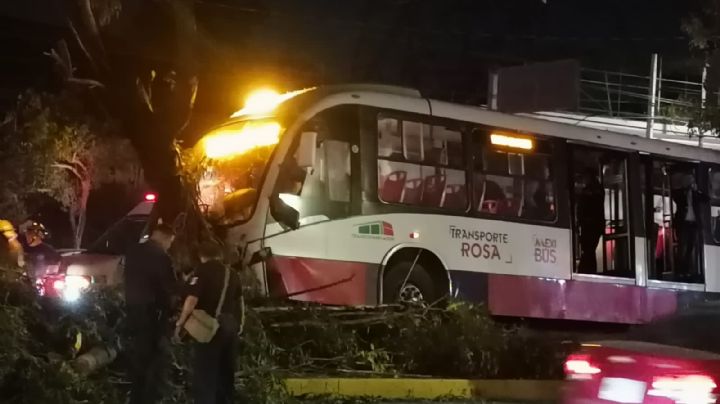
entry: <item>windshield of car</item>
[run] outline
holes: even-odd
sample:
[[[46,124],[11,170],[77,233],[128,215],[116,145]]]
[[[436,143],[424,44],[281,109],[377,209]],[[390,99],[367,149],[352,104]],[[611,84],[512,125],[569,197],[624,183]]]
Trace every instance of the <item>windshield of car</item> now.
[[[131,246],[138,243],[147,224],[148,216],[126,216],[108,229],[103,235],[90,245],[87,251],[92,253],[114,255],[125,255]]]

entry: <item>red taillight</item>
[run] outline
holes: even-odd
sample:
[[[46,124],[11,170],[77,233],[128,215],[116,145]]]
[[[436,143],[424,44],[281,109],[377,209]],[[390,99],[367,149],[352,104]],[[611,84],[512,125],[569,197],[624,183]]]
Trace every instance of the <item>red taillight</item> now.
[[[156,201],[157,197],[156,194],[152,193],[149,193],[145,194],[145,200],[148,201]]]
[[[717,385],[713,378],[707,375],[699,374],[688,375],[662,376],[653,378],[652,387],[647,394],[650,396],[661,397],[673,400],[678,403],[686,403],[709,404],[716,402],[716,397],[713,393],[717,387]]]
[[[565,372],[568,379],[588,379],[597,374],[601,373],[601,369],[590,361],[589,357],[585,355],[571,355],[566,361],[564,365]]]

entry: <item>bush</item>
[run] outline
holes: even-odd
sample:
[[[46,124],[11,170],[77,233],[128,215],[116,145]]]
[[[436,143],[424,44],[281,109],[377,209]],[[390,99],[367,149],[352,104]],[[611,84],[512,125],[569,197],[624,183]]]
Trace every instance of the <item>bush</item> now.
[[[245,328],[238,355],[238,398],[255,403],[285,403],[293,401],[283,388],[282,377],[308,375],[374,376],[417,375],[453,378],[556,378],[560,376],[560,363],[564,354],[558,341],[537,337],[520,328],[503,326],[496,323],[482,306],[456,302],[443,309],[416,307],[355,308],[325,307],[307,304],[255,300],[247,310]],[[124,314],[121,294],[115,289],[91,290],[81,301],[69,308],[39,299],[30,284],[14,272],[3,270],[0,274],[0,395],[6,403],[124,403],[128,388],[125,358],[121,355],[129,336],[124,326]],[[172,346],[172,364],[165,403],[189,403],[188,392],[190,344]],[[77,373],[70,365],[72,359],[96,346],[112,347],[122,352],[113,364],[88,376]],[[78,345],[78,334],[82,335],[82,343]]]

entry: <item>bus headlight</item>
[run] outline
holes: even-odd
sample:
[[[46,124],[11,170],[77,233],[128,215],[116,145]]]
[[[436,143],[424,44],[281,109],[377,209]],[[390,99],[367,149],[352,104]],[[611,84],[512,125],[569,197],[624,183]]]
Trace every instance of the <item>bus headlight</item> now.
[[[202,141],[205,155],[209,158],[214,159],[228,158],[240,155],[259,147],[270,146],[277,144],[280,140],[281,126],[278,122],[270,121],[250,121],[243,124],[239,127],[232,125],[228,127],[219,129],[206,136]]]

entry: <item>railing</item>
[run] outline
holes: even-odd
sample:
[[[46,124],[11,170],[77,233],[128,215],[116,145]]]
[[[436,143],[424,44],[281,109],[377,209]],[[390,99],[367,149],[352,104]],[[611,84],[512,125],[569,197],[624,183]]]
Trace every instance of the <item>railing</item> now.
[[[581,70],[579,104],[579,112],[590,115],[642,120],[649,118],[652,93],[651,84],[651,77],[619,72],[613,72],[584,68]],[[654,114],[656,122],[674,123],[687,121],[695,110],[700,107],[703,99],[703,86],[700,81],[680,80],[660,77],[657,81],[657,92],[654,103],[655,109]]]

